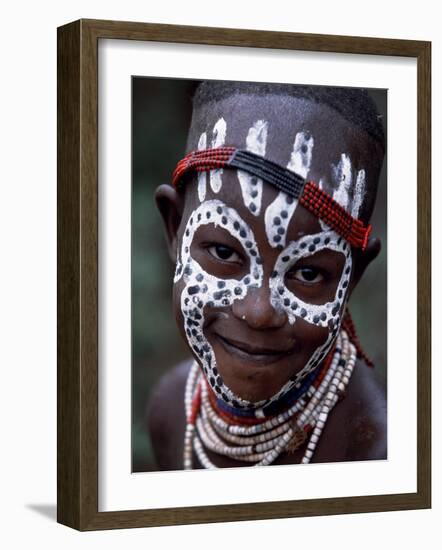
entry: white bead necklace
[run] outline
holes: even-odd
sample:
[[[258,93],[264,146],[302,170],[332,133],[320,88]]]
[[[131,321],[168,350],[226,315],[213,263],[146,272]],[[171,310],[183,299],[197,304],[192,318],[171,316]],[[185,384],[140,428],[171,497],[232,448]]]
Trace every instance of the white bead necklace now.
[[[356,350],[345,330],[341,329],[334,354],[330,364],[319,383],[313,383],[305,393],[287,410],[258,424],[251,425],[228,422],[222,418],[210,400],[209,390],[199,366],[196,362],[192,365],[187,379],[185,391],[185,410],[187,420],[184,445],[184,469],[193,469],[192,448],[203,468],[217,469],[207,455],[206,449],[218,454],[258,466],[264,466],[273,463],[282,452],[299,448],[309,438],[301,463],[310,463],[330,412],[344,393],[350,380],[356,361]]]

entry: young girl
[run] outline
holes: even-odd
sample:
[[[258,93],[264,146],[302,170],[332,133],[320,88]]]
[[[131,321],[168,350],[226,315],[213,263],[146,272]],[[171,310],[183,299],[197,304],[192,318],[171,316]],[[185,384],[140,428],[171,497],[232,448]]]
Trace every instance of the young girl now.
[[[157,462],[162,470],[378,459],[386,459],[386,405],[384,389],[378,385],[357,338],[345,305],[367,266],[379,254],[380,240],[371,237],[369,224],[384,154],[384,134],[373,104],[364,90],[230,82],[203,82],[196,91],[186,154],[173,174],[173,185],[161,185],[155,196],[165,225],[171,258],[176,264],[173,295],[176,320],[193,358],[167,372],[153,392],[148,411],[149,428]]]

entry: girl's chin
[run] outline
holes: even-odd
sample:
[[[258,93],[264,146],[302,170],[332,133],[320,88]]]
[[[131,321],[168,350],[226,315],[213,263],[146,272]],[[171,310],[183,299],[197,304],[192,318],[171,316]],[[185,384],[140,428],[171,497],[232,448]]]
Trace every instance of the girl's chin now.
[[[290,379],[293,375],[293,361],[288,357],[267,361],[263,357],[258,359],[239,356],[214,347],[215,355],[217,359],[217,369],[227,387],[238,397],[243,400],[255,403],[269,399],[278,393],[281,389]]]

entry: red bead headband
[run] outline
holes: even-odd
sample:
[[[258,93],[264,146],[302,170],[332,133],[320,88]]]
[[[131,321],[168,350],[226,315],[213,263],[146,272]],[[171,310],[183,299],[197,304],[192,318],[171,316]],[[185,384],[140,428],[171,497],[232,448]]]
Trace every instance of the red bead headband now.
[[[179,161],[173,173],[172,184],[177,187],[185,174],[191,171],[203,172],[223,168],[233,168],[245,171],[271,184],[287,194],[299,200],[299,203],[347,240],[354,247],[365,249],[371,229],[371,225],[365,226],[361,220],[354,218],[337,202],[321,189],[312,181],[308,181],[290,170],[251,152],[237,149],[233,147],[220,147],[211,149],[192,151]]]

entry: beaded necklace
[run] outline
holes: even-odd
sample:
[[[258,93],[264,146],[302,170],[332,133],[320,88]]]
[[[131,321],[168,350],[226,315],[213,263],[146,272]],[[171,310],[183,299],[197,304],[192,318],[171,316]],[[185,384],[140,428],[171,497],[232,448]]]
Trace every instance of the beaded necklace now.
[[[346,331],[341,329],[331,361],[325,363],[318,375],[310,385],[303,395],[299,396],[287,409],[279,414],[251,423],[238,418],[232,419],[216,407],[205,379],[198,364],[194,362],[191,368],[186,382],[185,397],[186,425],[184,447],[184,469],[193,469],[192,450],[194,450],[199,461],[204,468],[213,469],[217,468],[207,455],[206,450],[257,466],[265,466],[274,462],[280,454],[286,451],[292,452],[307,443],[301,463],[310,463],[330,412],[344,395],[352,374],[356,362],[357,352]]]

